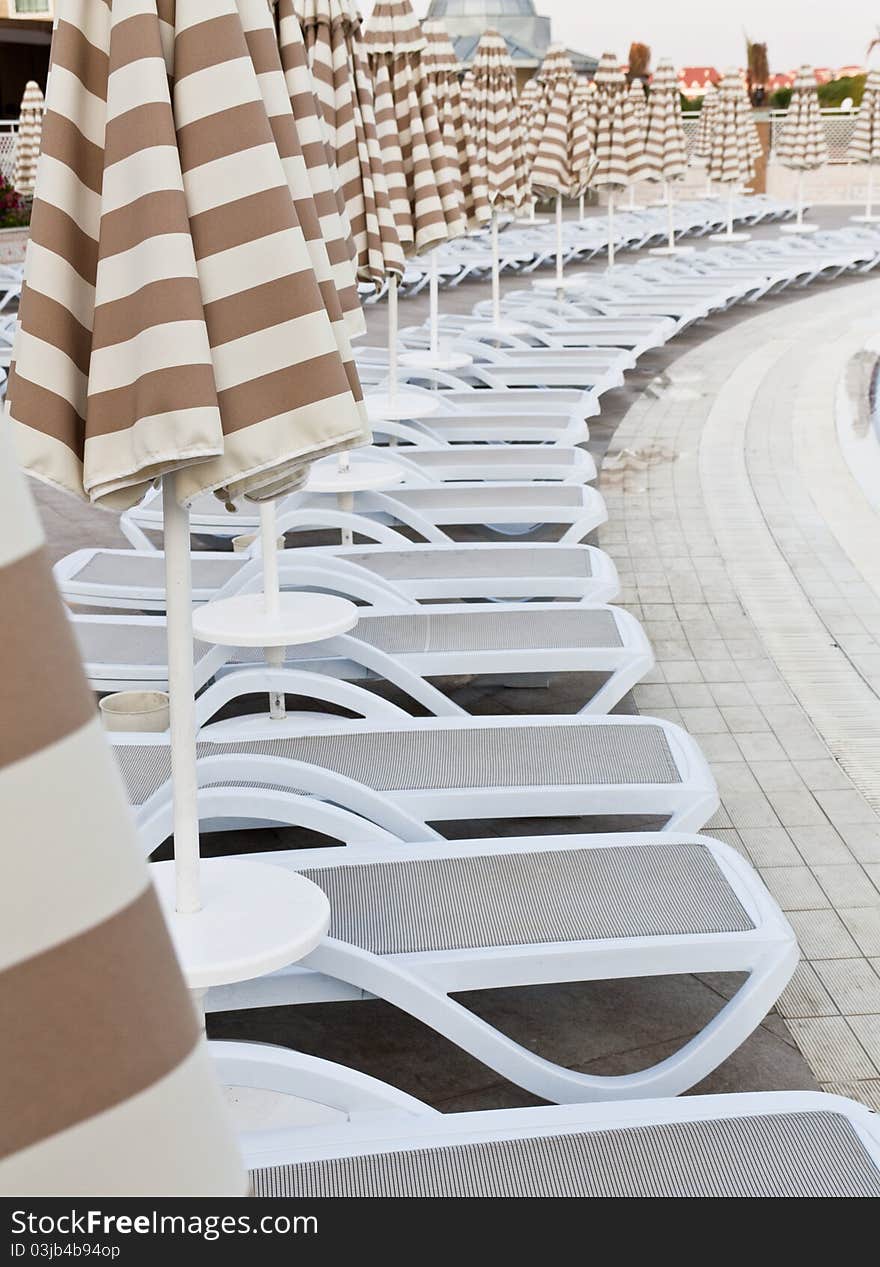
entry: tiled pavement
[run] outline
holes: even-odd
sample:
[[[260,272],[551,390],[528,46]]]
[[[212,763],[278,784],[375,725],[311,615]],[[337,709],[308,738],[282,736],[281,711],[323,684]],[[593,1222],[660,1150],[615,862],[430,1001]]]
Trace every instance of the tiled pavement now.
[[[642,620],[658,654],[656,671],[633,692],[640,710],[677,721],[697,736],[718,780],[723,806],[708,828],[750,858],[796,928],[804,958],[778,1007],[820,1084],[880,1107],[880,794],[880,523],[840,454],[835,433],[835,395],[849,362],[873,326],[880,299],[880,281],[823,292],[737,325],[683,356],[636,401],[614,434],[600,481],[610,512],[599,543],[615,557],[624,584],[623,603]]]

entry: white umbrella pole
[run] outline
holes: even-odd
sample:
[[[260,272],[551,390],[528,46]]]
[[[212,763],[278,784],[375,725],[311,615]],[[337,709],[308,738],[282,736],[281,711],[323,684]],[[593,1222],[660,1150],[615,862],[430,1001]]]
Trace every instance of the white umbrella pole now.
[[[430,252],[429,298],[430,310],[429,318],[430,340],[430,353],[432,363],[436,364],[439,359],[439,267],[437,255],[437,247]]]
[[[797,183],[797,217],[796,222],[798,227],[803,226],[804,194],[804,173],[803,169],[799,169]]]
[[[734,183],[730,182],[728,189],[728,217],[727,236],[733,237],[734,215]]]
[[[874,167],[872,163],[868,163],[868,168],[866,198],[865,217],[869,222],[873,213],[873,196],[874,174]]]
[[[497,213],[493,204],[491,219],[492,278],[492,297],[493,321],[496,327],[500,326],[501,319],[500,300],[500,275],[498,229]],[[532,208],[534,212],[534,202]]]
[[[674,198],[671,182],[666,182],[667,206],[668,240],[668,247],[671,252],[675,250],[674,202]]]
[[[176,477],[173,472],[163,475],[163,508],[166,594],[166,625],[170,718],[170,734],[173,801],[173,828],[177,911],[185,915],[201,910],[195,703],[193,663],[192,602],[192,574],[189,511],[178,503],[176,492]]]
[[[614,194],[610,191],[608,197],[608,264],[609,268],[614,266],[615,258],[614,235]]]
[[[582,191],[579,196],[579,221],[583,223],[585,216],[585,193]]]
[[[259,502],[261,550],[262,556],[264,609],[268,617],[280,617],[280,589],[278,560],[276,504],[274,500]],[[286,714],[286,704],[284,692],[269,692],[269,711],[271,720],[282,720]],[[266,662],[274,667],[283,667],[285,655],[284,647],[265,648]]]
[[[278,616],[280,609],[280,588],[278,562],[276,509],[274,499],[259,503],[260,530],[263,572],[263,589],[265,612],[271,616]]]
[[[389,281],[388,302],[388,347],[389,369],[389,397],[392,405],[396,405],[398,390],[398,279],[396,273],[392,273]]]
[[[557,299],[562,300],[564,296],[563,257],[563,216],[562,195],[558,193],[556,199],[556,271]]]

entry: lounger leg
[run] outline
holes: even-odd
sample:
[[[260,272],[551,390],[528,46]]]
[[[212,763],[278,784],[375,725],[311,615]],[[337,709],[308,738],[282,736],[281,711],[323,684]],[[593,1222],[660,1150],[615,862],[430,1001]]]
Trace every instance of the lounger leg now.
[[[360,987],[398,1007],[430,1027],[509,1080],[544,1099],[559,1103],[676,1095],[692,1087],[738,1048],[764,1017],[793,973],[798,957],[797,947],[787,944],[768,950],[739,991],[710,1023],[674,1055],[636,1074],[613,1076],[590,1075],[554,1064],[526,1049],[451,999],[448,995],[388,959],[366,954],[328,937],[304,962],[310,967]]]

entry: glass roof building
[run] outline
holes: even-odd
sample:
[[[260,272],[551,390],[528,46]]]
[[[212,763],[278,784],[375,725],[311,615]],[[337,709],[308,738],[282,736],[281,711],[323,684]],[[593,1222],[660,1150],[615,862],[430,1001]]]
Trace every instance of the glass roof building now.
[[[536,13],[534,0],[431,0],[426,17],[444,22],[460,61],[465,64],[471,60],[480,37],[488,29],[495,29],[504,36],[513,59],[520,68],[530,70],[539,65],[552,41],[551,20]],[[589,55],[568,50],[577,72],[590,74],[595,70],[597,59]]]

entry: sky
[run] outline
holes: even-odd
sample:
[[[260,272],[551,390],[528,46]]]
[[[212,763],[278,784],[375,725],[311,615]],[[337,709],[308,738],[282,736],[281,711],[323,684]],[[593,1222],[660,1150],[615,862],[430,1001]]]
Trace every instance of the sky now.
[[[880,0],[787,0],[687,0],[625,0],[617,5],[600,4],[592,0],[536,0],[537,12],[552,19],[554,39],[580,51],[598,55],[604,50],[616,51],[623,60],[632,39],[650,44],[655,59],[668,55],[679,65],[713,65],[722,70],[727,64],[744,64],[744,29],[752,40],[768,43],[771,70],[788,70],[803,62],[834,67],[864,63],[866,47],[880,23]],[[429,0],[412,0],[416,15],[424,17]],[[370,12],[371,0],[361,0],[364,13]]]

